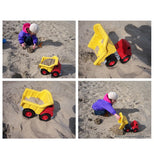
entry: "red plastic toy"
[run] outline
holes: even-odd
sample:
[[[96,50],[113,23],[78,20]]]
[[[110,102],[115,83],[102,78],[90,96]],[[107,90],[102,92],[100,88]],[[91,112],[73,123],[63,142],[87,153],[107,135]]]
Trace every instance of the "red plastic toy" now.
[[[123,130],[126,132],[130,132],[130,131],[135,133],[136,132],[139,130],[138,122],[135,120],[130,123],[132,124],[129,124],[125,125],[125,126]]]
[[[106,61],[106,66],[111,67],[115,65],[117,62],[119,58],[121,62],[121,63],[125,63],[129,61],[132,55],[131,48],[131,47],[128,41],[124,39],[122,39],[116,43],[115,46],[118,54],[112,54],[108,57],[106,58],[107,62]]]
[[[139,130],[138,123],[138,122],[134,120],[135,121],[131,122],[131,129],[133,132],[137,132]]]
[[[59,61],[58,64],[58,65],[54,67],[53,71],[52,72],[52,76],[57,77],[60,75],[61,75],[61,65]]]
[[[43,112],[41,112],[39,116],[40,120],[47,121],[51,119],[52,116],[53,118],[54,105],[50,106],[49,106],[46,108],[45,109]]]

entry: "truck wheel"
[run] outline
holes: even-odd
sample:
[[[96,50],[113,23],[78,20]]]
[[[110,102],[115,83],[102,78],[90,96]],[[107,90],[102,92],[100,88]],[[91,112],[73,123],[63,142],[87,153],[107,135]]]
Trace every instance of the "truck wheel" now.
[[[139,131],[137,130],[139,129],[134,129],[133,131],[134,133]]]
[[[46,75],[50,73],[46,70],[44,69],[41,69],[41,73],[42,75]]]
[[[52,72],[52,76],[55,77],[59,77],[59,73],[57,71],[53,71],[55,72]]]
[[[43,121],[49,121],[51,119],[51,115],[47,113],[43,113],[45,114],[39,115],[39,119]]]
[[[27,118],[33,118],[35,116],[35,112],[33,110],[29,109],[24,109],[23,112],[23,116]]]
[[[113,53],[112,55],[111,55],[105,59],[107,60],[106,65],[108,67],[112,67],[117,63],[117,59]]]
[[[120,59],[121,63],[125,63],[129,61],[131,57],[129,54],[128,56],[127,56],[122,59]]]

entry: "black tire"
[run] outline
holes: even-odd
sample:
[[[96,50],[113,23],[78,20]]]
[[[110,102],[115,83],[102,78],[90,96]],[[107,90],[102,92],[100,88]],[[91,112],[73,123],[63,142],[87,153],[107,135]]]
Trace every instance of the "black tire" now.
[[[124,64],[125,63],[126,63],[130,60],[131,56],[129,55],[127,56],[122,59],[120,59],[120,62]]]
[[[23,116],[27,118],[33,118],[35,116],[35,112],[31,109],[24,109],[23,112]]]
[[[133,131],[134,133],[138,132],[138,129],[134,129]]]
[[[107,60],[106,65],[108,67],[112,67],[117,63],[117,59],[113,53],[112,55],[111,55],[105,59]]]
[[[41,73],[42,75],[46,75],[50,73],[46,70],[44,69],[41,69]]]
[[[45,114],[39,115],[39,119],[43,121],[49,121],[51,119],[51,115],[48,113],[43,113]]]
[[[59,77],[59,73],[57,71],[53,71],[55,72],[52,72],[52,77],[56,77],[55,78]]]

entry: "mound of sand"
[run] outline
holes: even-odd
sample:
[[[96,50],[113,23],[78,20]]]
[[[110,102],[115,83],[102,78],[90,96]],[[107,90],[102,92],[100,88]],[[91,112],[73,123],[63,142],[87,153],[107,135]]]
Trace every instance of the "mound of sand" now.
[[[75,83],[73,82],[4,82],[3,85],[3,137],[6,138],[74,138],[75,136],[75,94],[74,96],[75,90]],[[39,91],[46,89],[50,91],[52,95],[54,102],[54,108],[55,106],[54,113],[54,119],[49,120],[51,121],[46,122],[39,120],[39,116],[37,115],[36,117],[29,119],[23,117],[22,112],[20,105],[21,100],[23,92],[24,92],[25,88],[30,88]]]
[[[80,22],[79,23],[79,77],[84,78],[150,78],[151,76],[151,22],[149,21],[100,21],[102,22],[96,21],[82,21]],[[133,54],[130,60],[130,61],[125,64],[120,63],[120,60],[114,67],[110,68],[109,68],[103,63],[99,66],[94,66],[93,63],[96,59],[96,57],[92,49],[88,48],[88,44],[94,33],[93,29],[93,25],[97,24],[95,23],[100,23],[106,31],[109,36],[114,44],[118,42],[121,39],[125,39],[130,43],[132,50],[132,54]]]
[[[3,44],[3,77],[6,78],[51,78],[51,75],[41,75],[38,66],[43,56],[48,57],[56,56],[59,57],[59,60],[62,65],[62,76],[59,78],[74,78],[75,76],[75,22],[71,21],[67,22],[61,21],[55,22],[57,21],[35,21],[39,26],[40,30],[36,37],[38,37],[40,42],[42,42],[42,47],[38,48],[32,53],[31,52],[29,48],[25,50],[23,50],[18,41],[18,35],[19,33],[22,29],[23,24],[27,22],[28,21],[3,21],[3,38],[5,38],[7,42]],[[29,23],[35,23],[30,21],[29,21]]]
[[[151,82],[124,82],[118,82],[114,81],[110,82],[92,82],[86,81],[88,82],[79,82],[79,137],[82,138],[151,138]],[[103,99],[104,95],[111,91],[116,91],[119,96],[117,103],[113,105],[117,113],[122,112],[127,118],[128,122],[132,122],[134,120],[138,121],[139,125],[139,132],[135,133],[130,132],[125,134],[118,129],[120,125],[115,117],[116,116],[106,116],[108,117],[94,115],[93,109],[92,108],[92,104],[99,99]]]

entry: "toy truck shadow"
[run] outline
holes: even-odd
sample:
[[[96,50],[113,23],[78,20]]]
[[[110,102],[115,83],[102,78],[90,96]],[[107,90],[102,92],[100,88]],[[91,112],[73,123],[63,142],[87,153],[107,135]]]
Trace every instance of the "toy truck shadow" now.
[[[75,74],[75,67],[73,65],[65,64],[61,64],[61,71],[63,76],[71,75]]]

